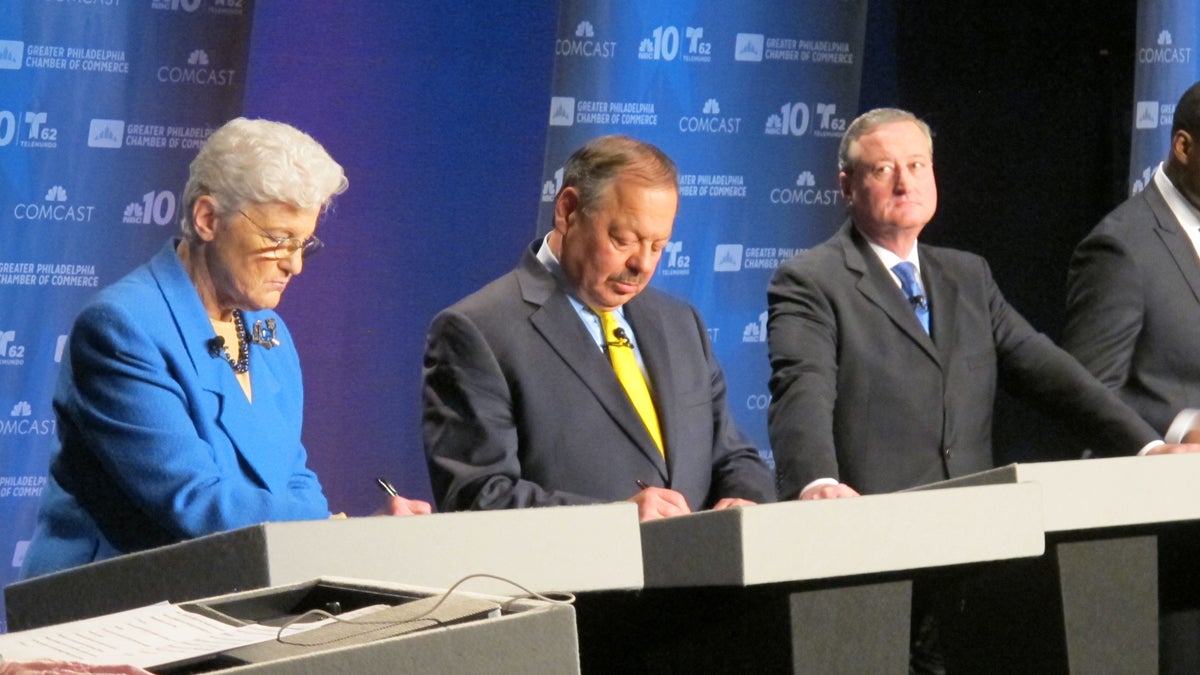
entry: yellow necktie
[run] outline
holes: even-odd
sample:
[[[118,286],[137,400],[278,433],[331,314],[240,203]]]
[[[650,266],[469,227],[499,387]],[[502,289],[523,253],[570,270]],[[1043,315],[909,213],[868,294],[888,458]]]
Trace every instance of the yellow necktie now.
[[[593,310],[599,316],[610,360],[615,373],[661,454],[665,455],[658,419],[647,383],[637,363],[631,343],[610,311]]]

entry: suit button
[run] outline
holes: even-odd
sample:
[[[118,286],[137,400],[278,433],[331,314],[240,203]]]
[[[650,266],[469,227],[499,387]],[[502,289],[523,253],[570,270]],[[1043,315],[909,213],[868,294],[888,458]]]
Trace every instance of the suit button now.
[[[944,457],[949,458],[951,457],[952,453],[952,448],[948,447],[946,447],[943,452]]]

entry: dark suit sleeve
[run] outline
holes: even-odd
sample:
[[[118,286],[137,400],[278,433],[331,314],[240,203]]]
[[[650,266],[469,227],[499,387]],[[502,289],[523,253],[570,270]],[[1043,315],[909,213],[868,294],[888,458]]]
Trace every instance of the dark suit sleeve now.
[[[833,419],[837,385],[837,325],[830,303],[816,280],[793,263],[787,263],[778,270],[768,289],[768,338],[772,375],[770,381],[771,401],[768,412],[769,435],[775,458],[780,499],[796,498],[804,486],[817,478],[839,478],[833,427]]]
[[[1070,422],[1084,440],[1096,446],[1103,455],[1132,455],[1159,436],[1139,415],[1120,400],[1115,393],[1095,378],[1069,354],[1062,350],[1043,334],[1037,332],[1005,301],[994,281],[986,263],[980,258],[993,325],[1001,385],[1019,395],[1029,398],[1051,413]]]
[[[1140,274],[1124,246],[1111,236],[1093,235],[1088,237],[1077,247],[1069,268],[1066,322],[1063,335],[1063,346],[1088,370],[1110,388],[1119,389],[1124,386],[1129,376],[1137,340],[1142,328],[1144,309],[1144,298]]]
[[[768,503],[777,500],[773,475],[749,439],[743,434],[733,419],[727,403],[727,387],[723,372],[712,351],[712,347],[700,317],[696,314],[695,319],[700,338],[704,346],[706,366],[710,374],[713,417],[713,446],[712,485],[708,507],[723,498],[740,498],[759,503]]]
[[[515,508],[537,506],[594,503],[600,500],[579,494],[547,490],[537,484],[521,478],[520,435],[515,413],[513,396],[496,355],[479,328],[465,315],[448,310],[435,317],[429,333],[424,361],[423,407],[423,436],[434,496],[442,511]]]

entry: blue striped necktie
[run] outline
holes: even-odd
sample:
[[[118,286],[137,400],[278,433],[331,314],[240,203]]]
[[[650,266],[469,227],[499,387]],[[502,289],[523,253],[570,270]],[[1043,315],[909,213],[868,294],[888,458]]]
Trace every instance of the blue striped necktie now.
[[[914,263],[904,261],[894,266],[892,270],[900,280],[903,293],[908,300],[926,333],[930,334],[930,312],[927,300],[916,278]]]

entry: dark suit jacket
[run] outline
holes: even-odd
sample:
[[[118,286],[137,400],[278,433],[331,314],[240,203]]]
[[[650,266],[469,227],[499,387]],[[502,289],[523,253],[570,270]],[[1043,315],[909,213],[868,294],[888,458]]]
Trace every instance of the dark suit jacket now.
[[[245,313],[246,324],[275,318],[280,345],[270,349],[251,344],[250,368],[254,395],[253,405],[247,400],[227,362],[208,353],[207,342],[215,333],[195,287],[184,270],[171,240],[154,258],[100,293],[83,308],[73,326],[54,397],[59,443],[53,454],[35,531],[24,561],[23,578],[258,522],[328,518],[329,509],[316,475],[306,467],[306,452],[301,440],[303,385],[297,352],[284,323],[272,310]]]
[[[734,423],[727,408],[725,383],[700,318],[692,308],[654,289],[646,289],[624,307],[642,353],[663,432],[667,458],[665,463],[615,376],[607,358],[588,333],[563,289],[535,256],[540,239],[530,247],[518,268],[440,313],[430,325],[424,365],[424,439],[435,499],[442,510],[506,508],[626,500],[639,491],[637,480],[682,492],[692,509],[704,508],[724,497],[739,497],[758,502],[774,501],[774,484],[768,468]]]
[[[1200,407],[1200,262],[1191,243],[1167,205],[1153,181],[1145,190],[1126,201],[1101,221],[1077,247],[1069,270],[1067,316],[1063,346],[1162,434],[1180,409]]]
[[[772,368],[769,426],[782,498],[795,497],[812,479],[834,477],[863,493],[888,492],[992,468],[991,430],[995,388],[998,384],[1086,424],[1100,440],[1131,455],[1158,436],[1073,359],[1027,323],[1003,298],[984,259],[968,253],[918,244],[922,282],[930,301],[932,338],[924,332],[906,299],[861,234],[848,221],[832,239],[789,260],[777,271],[769,288],[769,346]]]

